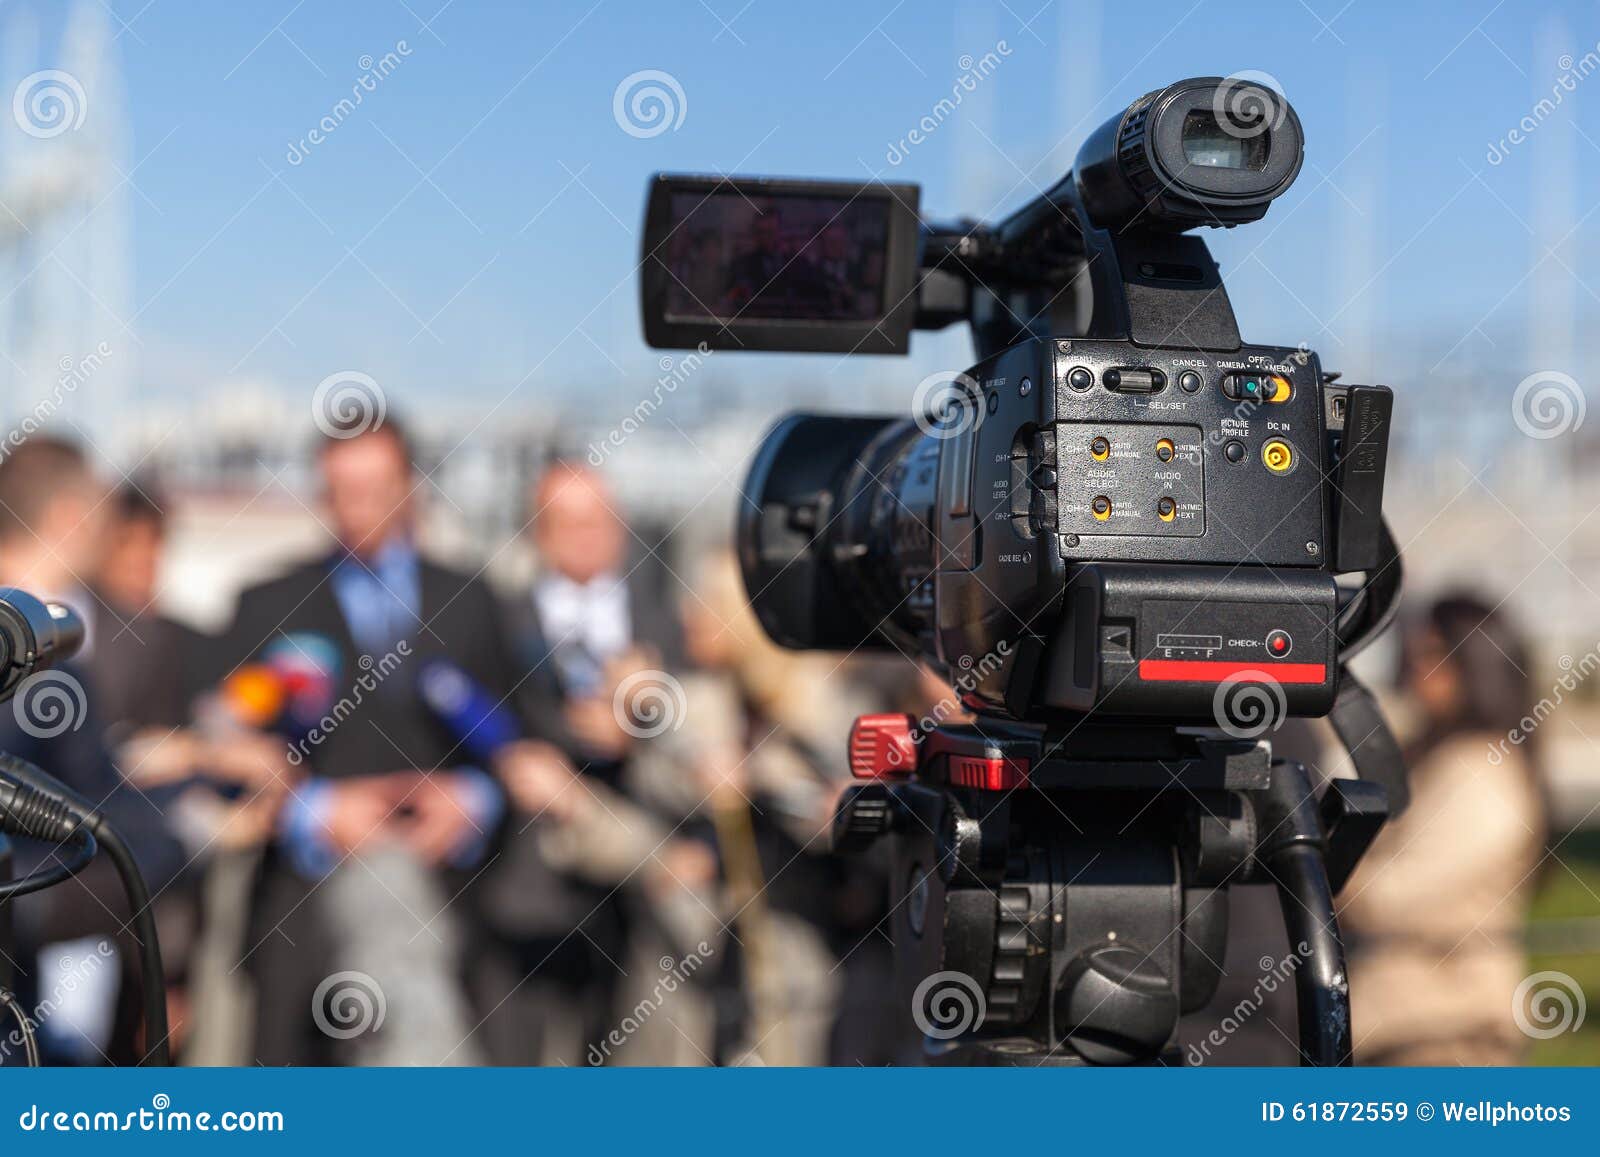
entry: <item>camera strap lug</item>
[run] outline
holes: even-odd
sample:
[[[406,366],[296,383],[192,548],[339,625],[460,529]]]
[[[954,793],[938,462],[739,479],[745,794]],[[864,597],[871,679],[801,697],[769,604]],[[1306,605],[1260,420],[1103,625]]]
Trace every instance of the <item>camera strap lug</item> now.
[[[1409,799],[1403,755],[1372,693],[1346,668],[1342,667],[1333,708],[1328,717],[1330,723],[1351,760],[1361,781],[1381,787],[1386,794],[1389,815],[1398,815],[1406,809]]]
[[[1326,853],[1325,858],[1330,888],[1337,896],[1390,815],[1386,791],[1381,785],[1360,780],[1337,779],[1330,782],[1320,802],[1320,816],[1325,832]]]

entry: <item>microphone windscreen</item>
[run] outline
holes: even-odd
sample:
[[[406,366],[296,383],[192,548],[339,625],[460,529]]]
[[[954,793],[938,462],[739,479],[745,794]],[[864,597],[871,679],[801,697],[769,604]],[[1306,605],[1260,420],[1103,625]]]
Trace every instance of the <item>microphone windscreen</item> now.
[[[283,718],[295,729],[306,730],[316,725],[334,706],[342,665],[338,646],[326,636],[313,632],[292,632],[276,638],[261,651],[260,662],[274,672],[286,690],[288,704]]]
[[[288,698],[288,689],[281,678],[271,667],[260,662],[242,665],[225,679],[221,688],[221,701],[237,723],[253,728],[264,730],[273,728],[284,714]]]
[[[448,660],[435,658],[424,662],[419,669],[418,686],[420,697],[457,743],[476,761],[487,764],[502,747],[522,737],[516,716],[457,665]]]

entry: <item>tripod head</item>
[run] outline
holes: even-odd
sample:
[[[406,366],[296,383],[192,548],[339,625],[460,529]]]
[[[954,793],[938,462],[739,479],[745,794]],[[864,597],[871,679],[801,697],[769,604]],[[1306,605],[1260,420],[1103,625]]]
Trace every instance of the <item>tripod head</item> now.
[[[1247,739],[1138,728],[1082,727],[1071,734],[983,719],[973,725],[937,725],[915,743],[908,715],[875,715],[860,718],[850,736],[851,771],[861,782],[845,791],[834,820],[834,847],[852,853],[886,840],[891,850],[891,921],[901,998],[909,1000],[932,1059],[945,1063],[1120,1064],[1174,1061],[1179,1015],[1206,1007],[1217,989],[1227,936],[1226,888],[1233,883],[1275,883],[1280,890],[1299,995],[1302,1057],[1307,1064],[1349,1063],[1348,991],[1332,899],[1389,814],[1385,790],[1371,781],[1333,780],[1320,800],[1304,766],[1271,758],[1268,744]]]

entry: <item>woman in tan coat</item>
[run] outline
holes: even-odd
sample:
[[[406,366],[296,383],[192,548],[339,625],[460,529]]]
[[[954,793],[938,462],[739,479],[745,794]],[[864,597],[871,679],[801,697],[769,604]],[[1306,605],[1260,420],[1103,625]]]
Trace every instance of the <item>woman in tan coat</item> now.
[[[1351,997],[1357,1062],[1396,1065],[1507,1065],[1519,1063],[1528,1040],[1513,1020],[1513,994],[1528,972],[1522,938],[1532,886],[1546,846],[1547,815],[1531,740],[1518,723],[1535,706],[1525,645],[1497,610],[1471,597],[1455,596],[1438,601],[1405,635],[1404,683],[1419,712],[1417,734],[1406,746],[1412,798],[1407,812],[1386,827],[1340,897],[1342,929],[1350,944]]]

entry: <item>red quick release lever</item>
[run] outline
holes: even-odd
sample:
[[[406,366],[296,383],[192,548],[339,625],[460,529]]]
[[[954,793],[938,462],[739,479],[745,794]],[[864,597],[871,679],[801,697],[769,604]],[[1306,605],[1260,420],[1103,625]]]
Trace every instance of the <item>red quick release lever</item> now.
[[[916,770],[917,749],[913,734],[913,718],[904,713],[880,713],[859,716],[850,730],[848,749],[852,776],[862,779],[879,779],[890,776],[907,775]]]

